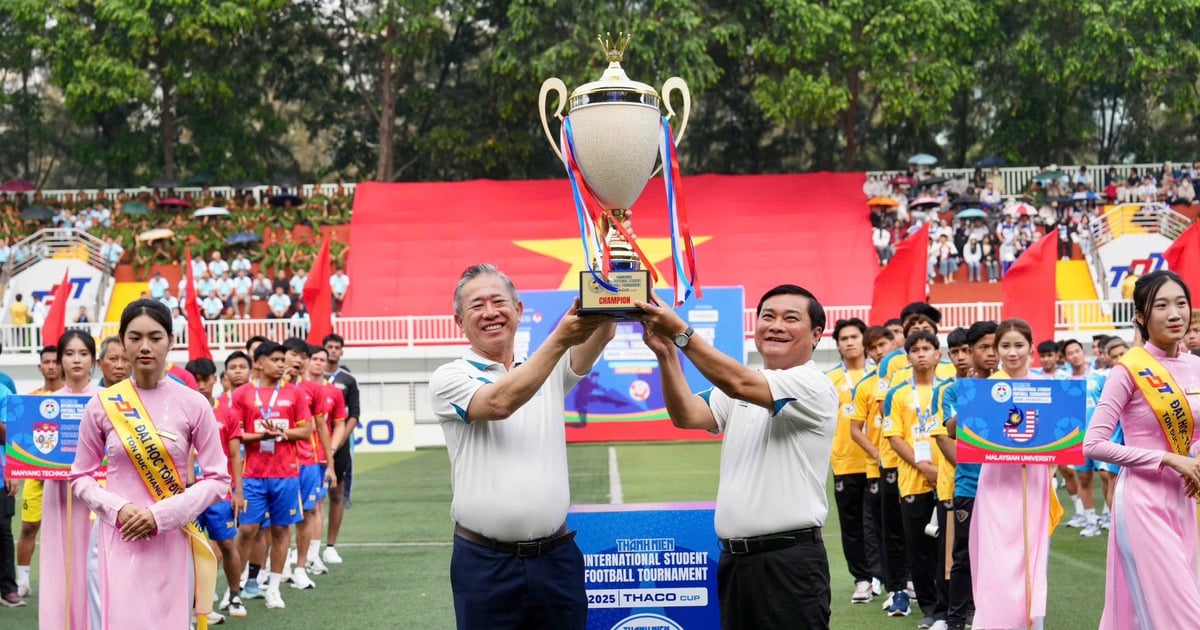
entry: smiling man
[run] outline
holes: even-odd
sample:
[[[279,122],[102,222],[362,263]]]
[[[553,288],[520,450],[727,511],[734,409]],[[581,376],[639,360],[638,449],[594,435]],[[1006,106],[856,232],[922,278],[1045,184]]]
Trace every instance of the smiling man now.
[[[780,285],[765,293],[756,308],[755,345],[764,362],[763,370],[752,370],[714,348],[662,302],[641,303],[645,343],[655,354],[661,369],[663,395],[670,418],[677,427],[724,433],[715,525],[722,552],[718,567],[718,587],[722,628],[728,630],[774,628],[829,628],[831,594],[829,566],[821,531],[828,514],[826,484],[838,414],[838,393],[832,382],[817,368],[811,357],[825,326],[825,312],[811,292],[794,285]],[[715,387],[699,394],[690,393],[677,351],[681,350]]]
[[[515,340],[524,309],[511,280],[490,264],[478,264],[465,270],[454,291],[455,319],[471,345],[464,357],[436,369],[430,381],[431,403],[445,434],[452,470],[452,516],[456,523],[450,571],[458,629],[531,627],[581,630],[586,627],[587,613],[583,556],[565,522],[570,502],[565,437],[565,396],[591,369],[616,329],[608,316],[579,316],[577,299],[542,345],[527,360],[515,355]]]

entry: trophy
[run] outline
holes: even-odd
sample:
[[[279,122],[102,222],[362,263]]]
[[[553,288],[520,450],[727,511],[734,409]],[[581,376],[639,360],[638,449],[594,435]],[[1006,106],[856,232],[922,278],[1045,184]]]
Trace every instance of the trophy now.
[[[545,135],[566,168],[579,221],[587,270],[580,273],[580,314],[607,314],[620,318],[638,311],[634,301],[648,302],[657,275],[651,263],[642,252],[633,233],[630,209],[656,171],[659,155],[668,201],[677,305],[695,290],[694,252],[683,206],[678,197],[679,177],[675,147],[682,138],[690,112],[691,98],[686,83],[679,77],[671,77],[663,85],[661,98],[652,86],[629,79],[620,64],[631,35],[619,33],[614,41],[609,34],[598,38],[609,65],[600,79],[575,88],[568,101],[566,84],[558,78],[545,79],[539,93],[539,110]],[[683,108],[678,134],[672,138],[669,118],[676,116],[668,98],[675,89],[682,94]],[[553,91],[559,97],[554,115],[561,123],[558,143],[550,130],[547,114],[547,96]],[[569,101],[568,116],[562,114]],[[661,114],[664,105],[669,116]]]

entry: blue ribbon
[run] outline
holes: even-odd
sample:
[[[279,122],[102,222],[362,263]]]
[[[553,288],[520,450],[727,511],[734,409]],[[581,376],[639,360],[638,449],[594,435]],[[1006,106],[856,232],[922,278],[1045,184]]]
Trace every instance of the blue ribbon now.
[[[679,241],[682,237],[677,214],[677,204],[671,155],[673,136],[667,117],[663,115],[660,139],[660,147],[667,206],[668,206],[673,264],[676,270],[677,284],[674,288],[676,306],[680,305],[692,296],[694,288],[684,267],[683,253],[679,246]]]
[[[563,159],[570,183],[580,229],[585,258],[585,265],[594,280],[603,288],[611,292],[617,292],[617,288],[609,283],[598,273],[592,264],[593,259],[592,242],[596,237],[594,224],[588,214],[579,184],[570,165],[575,155],[571,125],[568,115],[564,120],[562,129],[564,154]],[[597,242],[596,247],[602,246]]]

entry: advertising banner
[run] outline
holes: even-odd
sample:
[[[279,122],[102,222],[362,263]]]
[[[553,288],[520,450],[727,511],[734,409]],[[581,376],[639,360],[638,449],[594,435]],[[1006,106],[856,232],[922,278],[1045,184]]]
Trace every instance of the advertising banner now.
[[[1082,447],[1085,429],[1086,401],[1086,380],[1020,380],[960,379],[958,385],[957,455],[960,463],[980,463],[1079,465],[1084,463]]]
[[[566,397],[567,441],[575,442],[716,439],[705,432],[675,429],[666,413],[657,361],[642,339],[642,326],[639,322],[622,321],[617,323],[617,332],[590,373]],[[695,336],[703,338],[727,355],[744,362],[743,293],[741,288],[706,288],[703,300],[691,300],[676,312],[695,329]],[[530,291],[521,293],[525,311],[517,335],[516,356],[531,354],[550,334],[577,295],[578,291]],[[712,386],[687,359],[681,361],[689,386],[694,393]],[[670,303],[671,297],[669,290],[660,290],[656,293],[665,302]]]
[[[568,516],[568,528],[577,531],[576,541],[584,555],[585,581],[589,606],[588,630],[696,630],[716,628],[720,626],[717,584],[717,568],[720,552],[713,524],[714,503],[700,503],[601,505],[573,506]]]

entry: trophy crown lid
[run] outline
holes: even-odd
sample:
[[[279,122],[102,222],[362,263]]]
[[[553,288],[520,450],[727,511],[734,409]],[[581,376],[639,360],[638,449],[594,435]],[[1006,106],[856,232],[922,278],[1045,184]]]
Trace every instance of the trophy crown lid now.
[[[609,31],[603,35],[598,35],[597,38],[605,55],[606,60],[610,63],[619,62],[623,61],[623,56],[631,38],[631,33],[618,32],[615,40]]]

